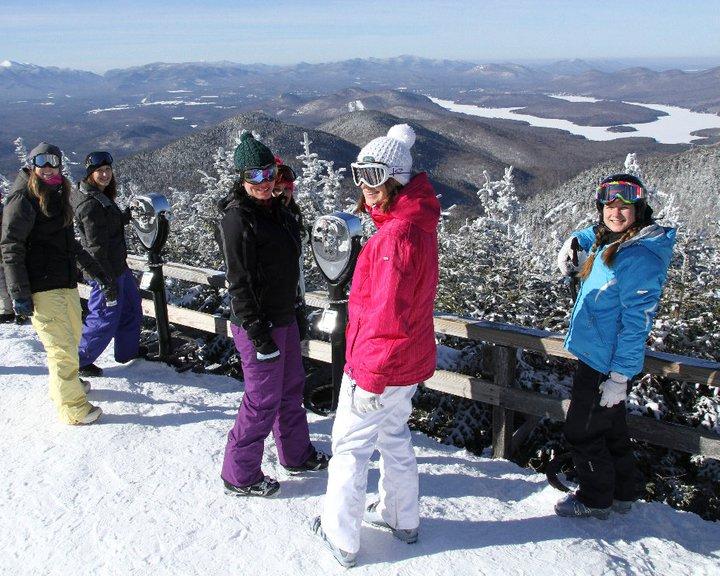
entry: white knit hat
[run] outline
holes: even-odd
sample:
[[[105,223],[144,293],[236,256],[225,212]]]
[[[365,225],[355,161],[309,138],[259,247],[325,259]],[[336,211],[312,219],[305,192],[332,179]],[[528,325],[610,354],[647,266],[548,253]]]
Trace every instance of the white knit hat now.
[[[390,176],[403,185],[409,183],[412,167],[412,158],[410,150],[416,139],[415,131],[407,124],[399,124],[391,127],[386,136],[375,138],[362,148],[357,158],[357,162],[376,162],[385,164],[390,170]]]

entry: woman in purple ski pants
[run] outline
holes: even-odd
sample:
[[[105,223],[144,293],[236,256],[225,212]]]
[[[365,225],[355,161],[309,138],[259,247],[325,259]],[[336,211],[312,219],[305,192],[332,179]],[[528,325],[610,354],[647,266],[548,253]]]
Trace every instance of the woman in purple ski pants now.
[[[302,362],[299,331],[295,316],[299,276],[300,236],[299,224],[279,199],[272,196],[277,173],[275,159],[271,151],[249,133],[244,133],[234,153],[234,163],[240,179],[220,206],[223,213],[219,228],[226,266],[232,335],[242,362],[245,390],[235,424],[229,433],[221,475],[228,494],[245,496],[272,496],[280,490],[279,482],[263,473],[261,466],[265,439],[272,431],[277,449],[279,462],[290,474],[327,469],[328,456],[314,448],[310,441],[306,414],[302,401],[305,378]]]
[[[100,376],[103,370],[93,363],[114,337],[114,358],[119,362],[126,362],[138,356],[140,332],[142,317],[141,300],[136,281],[126,262],[127,252],[124,229],[131,219],[129,209],[122,211],[115,202],[116,184],[112,168],[113,158],[107,151],[91,152],[85,159],[86,176],[75,189],[71,199],[82,244],[95,258],[113,282],[117,292],[117,302],[108,302],[96,283],[90,280],[91,292],[88,302],[88,313],[84,322],[79,350],[80,374],[86,376]]]

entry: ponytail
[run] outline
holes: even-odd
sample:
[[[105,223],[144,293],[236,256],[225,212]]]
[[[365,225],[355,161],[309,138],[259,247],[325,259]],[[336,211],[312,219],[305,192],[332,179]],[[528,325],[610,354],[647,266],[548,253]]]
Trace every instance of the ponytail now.
[[[604,246],[607,236],[612,233],[604,224],[600,224],[596,231],[595,240],[590,250],[589,255],[577,276],[584,281],[589,275],[592,269],[594,261],[600,247]],[[603,254],[602,258],[606,265],[610,267],[621,244],[636,236],[645,224],[637,222],[621,235],[621,237],[609,245]]]

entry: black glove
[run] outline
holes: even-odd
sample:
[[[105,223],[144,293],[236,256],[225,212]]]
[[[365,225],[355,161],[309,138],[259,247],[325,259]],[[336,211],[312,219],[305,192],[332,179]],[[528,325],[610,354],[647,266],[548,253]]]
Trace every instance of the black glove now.
[[[100,283],[99,288],[103,294],[105,298],[107,308],[108,307],[113,307],[117,305],[118,295],[117,290],[114,283]]]
[[[310,324],[307,317],[307,309],[305,303],[299,300],[295,307],[295,315],[298,328],[300,336],[300,340],[305,340],[309,337],[310,333]]]
[[[122,222],[125,226],[129,223],[132,218],[132,211],[130,207],[126,207],[122,212]]]
[[[259,319],[249,322],[244,322],[242,326],[247,333],[256,350],[256,356],[259,361],[264,362],[271,362],[279,359],[280,353],[272,337],[267,323]]]

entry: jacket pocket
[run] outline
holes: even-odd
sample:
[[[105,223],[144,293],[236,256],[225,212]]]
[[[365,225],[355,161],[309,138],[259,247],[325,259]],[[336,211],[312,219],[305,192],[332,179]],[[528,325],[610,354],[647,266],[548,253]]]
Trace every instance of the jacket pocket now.
[[[604,346],[608,346],[608,343],[604,337],[602,332],[599,327],[597,321],[595,317],[592,313],[588,313],[589,322],[596,334],[599,340]]]

